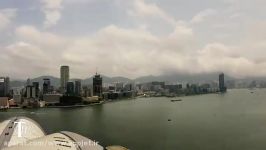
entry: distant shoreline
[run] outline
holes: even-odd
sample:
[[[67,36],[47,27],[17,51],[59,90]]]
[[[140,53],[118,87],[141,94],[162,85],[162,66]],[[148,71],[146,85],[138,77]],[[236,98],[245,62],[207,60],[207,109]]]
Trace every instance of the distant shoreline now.
[[[4,110],[13,109],[37,109],[41,108],[39,109],[46,108],[71,108],[86,107],[98,105],[101,105],[107,103],[120,101],[127,100],[131,100],[141,98],[156,98],[161,97],[170,98],[174,98],[192,96],[208,95],[211,94],[220,94],[220,92],[213,92],[213,93],[197,94],[187,95],[183,95],[171,97],[163,96],[138,96],[131,98],[125,98],[113,100],[108,100],[98,102],[100,103],[85,104],[87,105],[82,104],[78,105],[60,106],[49,106],[33,108],[29,108],[15,107],[11,107],[7,109]]]

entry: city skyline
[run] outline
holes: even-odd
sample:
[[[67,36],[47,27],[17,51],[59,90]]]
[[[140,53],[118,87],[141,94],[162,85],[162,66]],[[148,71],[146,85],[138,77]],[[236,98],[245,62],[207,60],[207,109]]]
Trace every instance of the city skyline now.
[[[264,7],[266,2],[261,0],[248,1],[232,0],[205,0],[201,1],[191,0],[186,1],[134,0],[129,1],[117,0],[43,0],[37,1],[23,0],[17,0],[13,1],[0,1],[0,44],[1,74],[15,78],[25,78],[46,75],[58,76],[58,67],[62,64],[72,66],[72,77],[85,78],[90,74],[94,74],[97,67],[100,73],[112,76],[125,76],[131,78],[135,78],[139,76],[181,73],[193,74],[204,73],[223,72],[228,75],[239,78],[246,77],[261,77],[266,76],[266,72],[265,44],[265,22]]]
[[[198,82],[202,81],[211,80],[217,80],[218,82],[218,79],[216,79],[216,76],[223,72],[206,73],[198,74],[187,74],[183,73],[175,74],[170,74],[154,75],[150,75],[138,76],[135,78],[130,78],[126,76],[119,75],[115,76],[109,76],[108,74],[104,74],[97,72],[97,74],[101,75],[103,77],[113,79],[111,78],[117,79],[121,78],[121,80],[133,80],[131,81],[142,79],[140,80],[145,80],[145,78],[148,78],[148,80],[152,80],[152,78],[168,78],[170,77],[172,81],[173,79],[171,78],[182,78],[180,79],[176,79],[176,81],[183,81],[190,80],[194,78],[199,78],[199,80]],[[28,81],[29,80],[36,79],[51,78],[58,79],[60,83],[60,88],[61,86],[61,77],[59,73],[59,75],[52,76],[54,75],[47,75],[33,76],[25,78],[10,78],[13,76],[7,75],[1,75],[4,77],[9,77],[11,81],[19,81],[27,83]],[[83,78],[79,78],[71,76],[70,76],[72,72],[69,70],[70,71],[69,73],[70,79],[69,77],[68,81],[83,80],[92,80],[96,73],[88,74],[87,76]],[[250,79],[248,80],[254,79],[252,80],[260,79],[264,80],[263,76],[262,78],[234,78],[230,76],[226,75],[229,81],[230,80],[235,80]],[[157,80],[159,79],[154,79]]]
[[[66,149],[93,150],[174,150],[182,149],[189,150],[262,150],[266,148],[265,118],[266,114],[266,18],[265,10],[266,6],[266,0],[0,0],[0,128],[0,150]]]

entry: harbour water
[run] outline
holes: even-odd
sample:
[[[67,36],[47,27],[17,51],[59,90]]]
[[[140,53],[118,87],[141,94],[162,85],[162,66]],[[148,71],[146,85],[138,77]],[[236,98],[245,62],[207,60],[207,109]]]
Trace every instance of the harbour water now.
[[[115,102],[110,102],[105,104],[79,108],[54,108],[32,109],[11,109],[6,111],[0,112],[0,121],[7,119],[14,116],[27,116],[37,121],[44,129],[47,133],[51,133],[61,131],[70,131],[75,132],[97,141],[103,146],[114,145],[121,145],[127,147],[132,150],[266,150],[266,89],[256,89],[253,94],[249,89],[242,89],[240,90],[230,90],[225,94],[212,94],[196,96],[182,97],[182,101],[171,102],[171,98],[143,98],[131,100],[123,100]]]

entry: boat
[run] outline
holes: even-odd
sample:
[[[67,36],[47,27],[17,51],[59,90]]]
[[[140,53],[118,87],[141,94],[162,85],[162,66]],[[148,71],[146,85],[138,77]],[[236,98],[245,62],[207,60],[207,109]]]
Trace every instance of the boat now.
[[[183,101],[181,100],[183,99],[175,99],[171,100],[171,102]]]

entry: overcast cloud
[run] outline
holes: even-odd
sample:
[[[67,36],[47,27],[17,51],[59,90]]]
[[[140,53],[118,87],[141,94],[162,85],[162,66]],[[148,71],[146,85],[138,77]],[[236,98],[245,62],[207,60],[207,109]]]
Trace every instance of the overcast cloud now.
[[[21,0],[17,0],[17,3],[6,1],[0,1],[0,42],[1,76],[8,76],[19,79],[44,75],[59,76],[59,65],[70,65],[72,78],[85,78],[94,74],[97,68],[100,73],[111,76],[125,76],[131,78],[146,75],[157,75],[169,73],[186,73],[195,74],[202,73],[223,72],[236,78],[266,76],[266,16],[264,12],[266,7],[266,1],[262,0],[185,0],[57,0],[41,0],[37,1],[24,0],[22,5]]]

